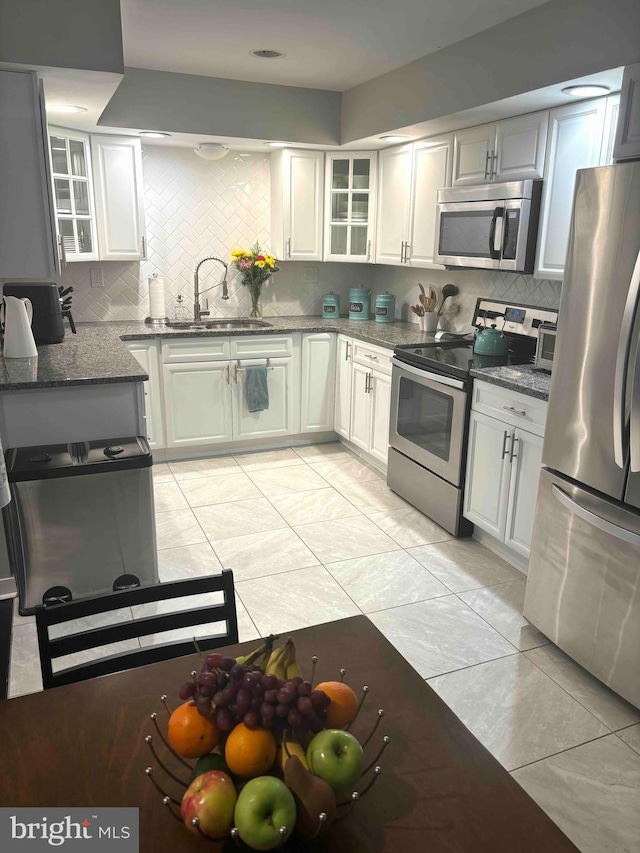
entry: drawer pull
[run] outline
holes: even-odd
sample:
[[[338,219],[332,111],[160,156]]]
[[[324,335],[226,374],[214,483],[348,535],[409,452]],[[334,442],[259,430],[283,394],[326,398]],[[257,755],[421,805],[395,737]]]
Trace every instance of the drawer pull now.
[[[511,406],[503,406],[502,408],[507,411],[511,413],[521,417],[525,417],[526,415],[526,411],[524,410],[519,410]]]
[[[372,360],[378,361],[378,356],[367,353],[363,354],[368,358]]]

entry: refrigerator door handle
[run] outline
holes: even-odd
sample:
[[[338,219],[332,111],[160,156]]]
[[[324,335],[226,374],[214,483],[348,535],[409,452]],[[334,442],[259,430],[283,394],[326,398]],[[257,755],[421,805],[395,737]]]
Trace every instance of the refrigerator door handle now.
[[[625,461],[625,453],[626,411],[625,402],[630,352],[634,322],[640,290],[640,254],[639,252],[631,278],[621,326],[620,337],[617,353],[614,383],[613,418],[614,459],[617,466],[624,469]]]
[[[633,360],[629,365],[628,369],[632,371],[630,415],[630,472],[635,473],[640,473],[640,366],[637,362],[640,358],[640,339],[636,338],[636,351],[631,356]],[[636,283],[636,289],[640,291],[640,253],[639,251],[631,281]]]
[[[556,485],[552,484],[552,492],[555,498],[566,508],[578,517],[607,534],[635,546],[640,546],[640,535],[634,533],[603,518],[580,504],[574,500]]]

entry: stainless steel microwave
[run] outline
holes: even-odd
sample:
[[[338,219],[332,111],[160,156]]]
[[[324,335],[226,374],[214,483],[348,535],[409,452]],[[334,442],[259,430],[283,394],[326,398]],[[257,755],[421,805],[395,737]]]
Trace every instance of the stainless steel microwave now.
[[[434,262],[450,267],[494,269],[524,273],[533,273],[538,226],[542,181],[538,180],[519,181],[440,189],[437,196],[436,236]]]

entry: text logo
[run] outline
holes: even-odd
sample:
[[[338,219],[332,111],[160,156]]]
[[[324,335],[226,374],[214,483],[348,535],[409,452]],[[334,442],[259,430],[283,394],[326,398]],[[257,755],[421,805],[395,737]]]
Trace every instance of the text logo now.
[[[0,850],[4,853],[34,853],[47,850],[61,849],[70,853],[83,853],[95,850],[99,853],[139,853],[139,810],[135,808],[68,809],[52,808],[0,808]]]

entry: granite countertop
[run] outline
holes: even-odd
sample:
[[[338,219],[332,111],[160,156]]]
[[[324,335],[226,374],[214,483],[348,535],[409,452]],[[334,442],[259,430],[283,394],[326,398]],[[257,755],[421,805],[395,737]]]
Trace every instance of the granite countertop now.
[[[548,400],[551,377],[549,373],[534,369],[534,365],[526,365],[489,367],[472,369],[470,372],[473,377],[543,400]]]
[[[79,385],[144,381],[149,378],[137,361],[124,345],[123,341],[145,339],[277,334],[287,332],[315,332],[324,331],[339,332],[358,339],[392,349],[399,344],[418,345],[435,339],[433,333],[421,332],[416,324],[399,321],[385,325],[374,321],[350,321],[344,317],[324,320],[319,316],[300,316],[296,317],[270,317],[265,320],[270,326],[256,329],[180,330],[148,325],[140,322],[77,323],[77,336],[67,331],[63,343],[38,346],[38,359],[0,359],[0,391]]]

